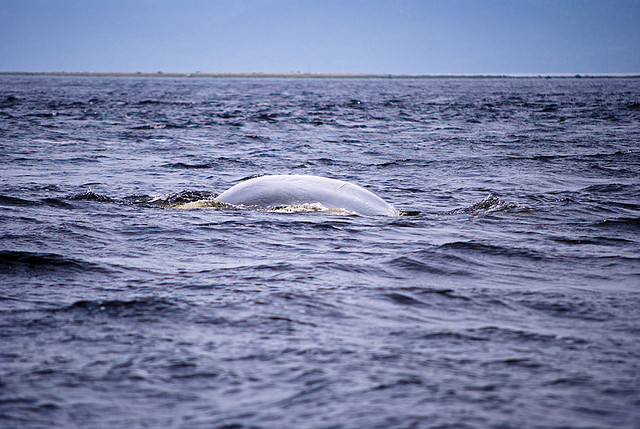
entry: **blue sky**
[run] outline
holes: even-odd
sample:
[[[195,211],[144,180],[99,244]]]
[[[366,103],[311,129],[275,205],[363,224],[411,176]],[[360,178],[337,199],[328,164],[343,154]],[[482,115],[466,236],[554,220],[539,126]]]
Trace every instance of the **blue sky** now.
[[[325,72],[405,74],[473,74],[640,73],[640,0],[233,0],[0,0],[0,71],[191,72]]]

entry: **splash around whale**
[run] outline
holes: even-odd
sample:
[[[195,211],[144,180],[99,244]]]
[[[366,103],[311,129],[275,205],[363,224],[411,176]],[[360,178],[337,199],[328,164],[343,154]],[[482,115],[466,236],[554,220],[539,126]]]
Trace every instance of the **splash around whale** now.
[[[401,213],[375,194],[357,185],[340,180],[317,176],[305,175],[269,175],[250,179],[236,185],[216,197],[214,201],[238,206],[254,207],[268,209],[286,206],[320,205],[323,209],[344,211],[369,216],[396,216]]]

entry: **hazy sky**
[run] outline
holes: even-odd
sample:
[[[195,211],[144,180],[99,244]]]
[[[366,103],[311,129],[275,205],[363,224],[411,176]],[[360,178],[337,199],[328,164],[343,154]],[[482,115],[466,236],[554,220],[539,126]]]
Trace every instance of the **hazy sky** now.
[[[403,74],[640,73],[640,0],[240,0],[0,0],[0,71],[245,72],[333,72]]]

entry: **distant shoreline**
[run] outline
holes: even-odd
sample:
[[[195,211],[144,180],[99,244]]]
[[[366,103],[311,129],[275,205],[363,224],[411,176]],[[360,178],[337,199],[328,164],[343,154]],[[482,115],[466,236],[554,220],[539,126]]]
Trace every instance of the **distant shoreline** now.
[[[640,74],[524,74],[520,75],[496,74],[463,75],[447,74],[419,75],[375,74],[343,73],[312,73],[294,72],[280,73],[258,72],[242,72],[234,73],[226,72],[212,73],[198,72],[190,73],[158,72],[154,73],[142,72],[0,72],[0,76],[67,76],[90,77],[146,77],[181,78],[274,78],[301,79],[509,79],[556,78],[564,79],[569,78],[584,78],[588,79],[599,78],[635,79],[640,78]]]

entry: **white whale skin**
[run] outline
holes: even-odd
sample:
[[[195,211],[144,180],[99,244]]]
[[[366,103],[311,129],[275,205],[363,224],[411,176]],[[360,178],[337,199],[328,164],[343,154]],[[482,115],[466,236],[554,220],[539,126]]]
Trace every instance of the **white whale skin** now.
[[[236,205],[270,208],[285,206],[292,206],[318,203],[328,209],[341,209],[362,215],[377,216],[395,216],[399,213],[395,208],[373,193],[357,185],[340,180],[317,176],[305,175],[268,175],[247,180],[232,187],[216,197],[215,201]]]

